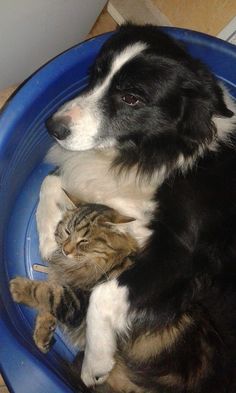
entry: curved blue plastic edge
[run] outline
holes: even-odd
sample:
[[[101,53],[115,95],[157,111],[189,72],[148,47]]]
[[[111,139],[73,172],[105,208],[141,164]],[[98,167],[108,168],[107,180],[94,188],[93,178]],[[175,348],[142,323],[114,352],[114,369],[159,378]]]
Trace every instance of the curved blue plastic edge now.
[[[30,174],[41,161],[51,143],[44,126],[45,119],[64,101],[70,98],[72,94],[85,86],[89,66],[100,47],[107,38],[102,36],[79,45],[56,58],[36,73],[21,89],[12,99],[6,107],[0,117],[0,128],[1,132],[0,145],[0,246],[1,253],[0,278],[1,307],[0,312],[0,367],[10,391],[19,393],[27,390],[27,383],[22,383],[23,379],[22,375],[23,367],[17,367],[18,363],[27,365],[31,375],[27,374],[29,384],[33,384],[35,392],[49,393],[54,392],[71,392],[70,388],[63,384],[60,376],[55,373],[59,359],[54,350],[45,357],[35,348],[31,338],[32,332],[28,320],[29,311],[13,303],[10,296],[8,286],[9,278],[14,276],[11,260],[7,259],[10,247],[14,250],[14,244],[10,245],[5,228],[8,228],[12,211],[17,203],[21,190]],[[21,222],[24,217],[24,211],[21,211]],[[24,266],[18,266],[19,270],[23,271]],[[33,378],[34,374],[41,378]],[[40,135],[35,135],[36,131]]]
[[[24,272],[25,264],[14,265],[9,258],[16,253],[16,249],[6,228],[11,227],[12,220],[16,220],[16,215],[12,213],[19,202],[21,191],[25,191],[25,183],[32,177],[33,181],[37,179],[33,192],[29,197],[30,211],[36,202],[35,195],[36,189],[39,185],[39,172],[47,173],[48,169],[40,164],[51,142],[44,127],[44,121],[64,101],[70,98],[86,85],[88,69],[101,46],[112,33],[108,33],[76,46],[54,59],[32,76],[7,105],[0,118],[0,248],[1,252],[0,277],[0,291],[1,295],[0,312],[0,366],[8,384],[10,391],[17,393],[32,391],[32,384],[36,393],[67,392],[72,391],[62,381],[58,364],[59,358],[58,351],[53,350],[46,356],[39,353],[32,342],[31,335],[31,313],[23,307],[16,306],[11,300],[8,288],[8,280],[18,272]],[[234,46],[204,34],[186,30],[171,28],[163,28],[166,32],[185,43],[187,48],[194,57],[199,58],[207,64],[212,70],[226,85],[236,98],[236,50]],[[26,210],[22,209],[21,216]]]
[[[225,83],[228,88],[233,92],[235,97],[236,75],[235,69],[236,53],[236,46],[219,39],[206,34],[190,30],[167,27],[163,29],[163,30],[173,36],[177,39],[181,40],[186,46],[188,50],[194,57],[202,60],[206,64],[207,64],[214,74]]]
[[[25,393],[29,392],[40,393],[44,393],[48,392],[64,393],[66,392],[71,393],[72,391],[66,384],[60,376],[56,374],[56,370],[53,371],[46,362],[38,359],[34,355],[34,350],[30,353],[25,345],[24,341],[20,339],[15,333],[13,329],[10,329],[11,323],[6,314],[2,309],[3,305],[0,299],[0,310],[1,314],[0,323],[0,331],[2,335],[4,332],[3,340],[1,340],[0,354],[1,358],[1,371],[5,381],[10,391],[10,392]]]

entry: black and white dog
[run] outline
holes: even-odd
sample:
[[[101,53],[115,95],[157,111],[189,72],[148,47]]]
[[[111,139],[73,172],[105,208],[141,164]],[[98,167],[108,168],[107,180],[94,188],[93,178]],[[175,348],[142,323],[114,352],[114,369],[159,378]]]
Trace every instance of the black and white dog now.
[[[160,357],[153,347],[152,360],[154,367],[146,369],[146,381],[154,381],[168,363],[169,386],[160,392],[233,392],[233,377],[236,366],[236,156],[235,148],[236,122],[236,107],[226,91],[203,64],[189,55],[181,44],[173,40],[156,27],[124,25],[105,43],[92,68],[89,86],[83,93],[60,108],[47,123],[49,133],[57,139],[57,143],[50,153],[52,159],[60,168],[60,175],[49,175],[42,185],[37,215],[41,251],[43,258],[49,258],[55,247],[54,230],[61,216],[60,206],[63,202],[64,194],[62,187],[86,201],[107,204],[136,219],[127,225],[138,241],[142,250],[134,266],[117,279],[97,286],[91,296],[87,317],[87,339],[82,375],[84,381],[88,386],[103,382],[113,367],[117,338],[121,335],[132,335],[136,337],[141,334],[161,331],[184,314],[192,321],[187,328],[188,333],[182,343],[175,346],[168,361],[168,344],[163,350]],[[197,365],[191,363],[191,348],[200,350],[202,345],[206,350],[204,357],[199,356]],[[202,370],[200,385],[194,391],[194,373],[200,373],[204,364],[209,366],[210,371],[206,376]],[[178,386],[179,379],[183,382],[181,390]],[[201,330],[201,338],[196,338]]]

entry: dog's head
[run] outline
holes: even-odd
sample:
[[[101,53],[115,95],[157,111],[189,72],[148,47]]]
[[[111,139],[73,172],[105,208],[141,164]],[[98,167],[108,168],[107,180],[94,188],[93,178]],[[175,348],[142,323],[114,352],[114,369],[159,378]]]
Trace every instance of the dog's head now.
[[[201,148],[210,144],[217,135],[217,123],[213,119],[231,118],[234,114],[225,104],[223,91],[213,76],[203,64],[189,55],[181,44],[172,39],[158,28],[153,26],[144,26],[124,25],[108,40],[102,48],[92,68],[89,85],[85,91],[77,97],[66,103],[48,120],[47,125],[49,131],[65,149],[76,151],[114,146],[120,151],[119,161],[125,160],[130,165],[137,163],[142,167],[157,165],[163,162],[183,161],[185,157],[190,157]]]

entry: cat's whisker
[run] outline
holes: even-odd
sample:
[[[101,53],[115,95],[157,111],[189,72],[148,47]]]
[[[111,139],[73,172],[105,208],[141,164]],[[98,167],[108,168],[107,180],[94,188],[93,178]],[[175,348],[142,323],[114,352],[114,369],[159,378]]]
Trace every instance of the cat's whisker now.
[[[102,274],[106,275],[107,279],[108,277],[108,276],[105,270],[100,266],[93,260],[91,262],[87,260],[83,262],[81,264],[81,261],[78,265],[79,268],[81,268],[87,265],[88,267],[88,265],[93,267],[96,272],[96,276],[99,269],[102,273]]]
[[[108,279],[109,281],[109,277],[106,271],[94,261],[93,260],[93,264],[96,270],[97,273],[97,269],[99,269],[105,277],[107,281]]]

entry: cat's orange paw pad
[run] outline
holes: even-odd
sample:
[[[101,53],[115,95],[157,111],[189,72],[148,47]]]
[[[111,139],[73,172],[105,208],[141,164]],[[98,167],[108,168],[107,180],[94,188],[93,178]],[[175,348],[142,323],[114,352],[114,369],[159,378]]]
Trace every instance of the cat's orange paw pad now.
[[[46,353],[50,350],[52,343],[53,335],[56,328],[56,321],[55,317],[54,317],[48,313],[46,314],[38,317],[35,330],[34,333],[34,339],[35,343],[40,350],[44,353]]]
[[[10,283],[10,290],[12,297],[14,301],[19,303],[25,300],[26,292],[29,292],[30,288],[30,280],[27,279],[22,277],[18,277],[16,278],[11,280]]]

